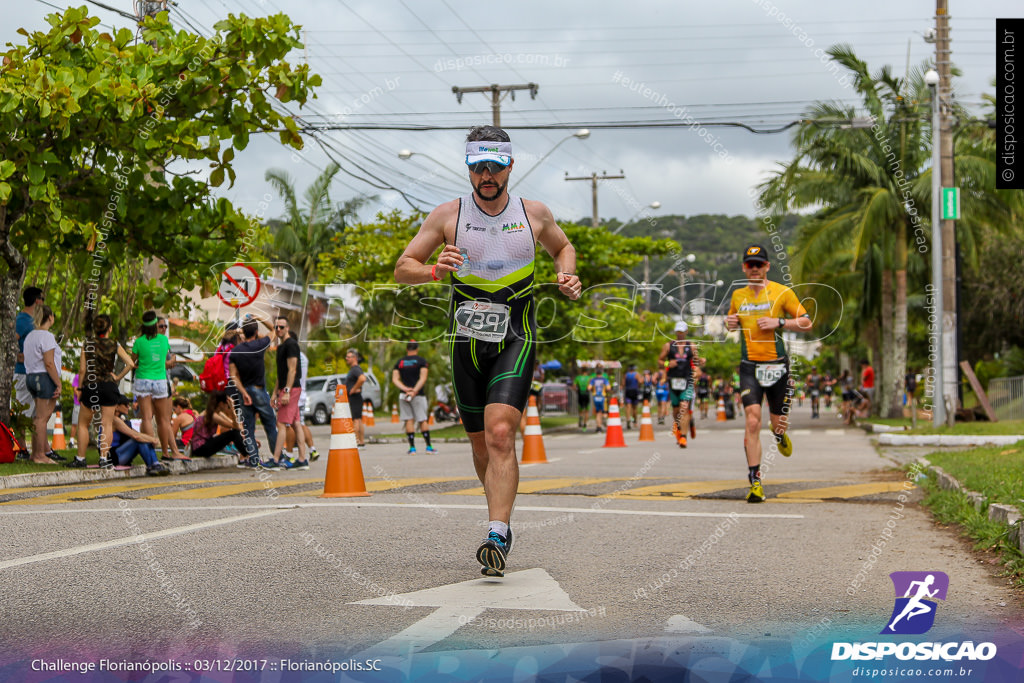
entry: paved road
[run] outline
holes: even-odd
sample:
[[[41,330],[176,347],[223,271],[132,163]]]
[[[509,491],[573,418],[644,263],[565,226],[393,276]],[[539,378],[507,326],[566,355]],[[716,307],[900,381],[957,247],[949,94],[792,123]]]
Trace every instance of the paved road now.
[[[437,455],[407,456],[402,443],[372,444],[360,454],[370,498],[321,499],[326,456],[306,472],[276,472],[267,483],[249,471],[225,470],[178,477],[39,489],[3,490],[0,499],[5,541],[0,547],[0,606],[6,643],[16,652],[60,649],[64,657],[143,651],[148,656],[331,654],[435,652],[622,639],[705,637],[804,639],[809,646],[855,627],[880,631],[893,606],[892,570],[941,570],[950,575],[950,593],[932,635],[1003,630],[1022,623],[1018,597],[949,530],[939,529],[916,504],[920,494],[860,430],[844,430],[831,415],[811,422],[806,404],[794,414],[794,456],[766,458],[766,504],[748,505],[739,421],[702,420],[690,448],[679,450],[662,427],[654,443],[637,443],[636,432],[626,432],[627,448],[603,449],[604,435],[569,432],[545,436],[548,464],[524,466],[513,527],[517,537],[506,580],[480,579],[473,552],[485,533],[484,497],[471,469],[468,443],[443,443]],[[316,436],[326,454],[326,435]]]

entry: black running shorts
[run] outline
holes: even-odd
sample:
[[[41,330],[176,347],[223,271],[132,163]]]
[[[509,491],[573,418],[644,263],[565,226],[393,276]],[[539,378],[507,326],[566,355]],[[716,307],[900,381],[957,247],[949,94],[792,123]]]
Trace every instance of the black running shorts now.
[[[790,378],[788,358],[782,358],[775,361],[768,361],[764,363],[742,360],[740,367],[740,383],[741,399],[744,407],[752,405],[761,405],[762,401],[766,398],[771,415],[782,415],[788,413],[788,408],[793,392],[793,384]],[[762,387],[756,376],[757,366],[763,364],[780,363],[785,363],[786,367],[785,371],[775,383],[768,387]]]
[[[487,404],[498,403],[508,405],[520,411],[525,410],[531,386],[536,353],[534,341],[511,333],[504,342],[486,342],[466,337],[455,337],[450,343],[454,390],[461,417],[467,434],[484,431],[484,410]]]

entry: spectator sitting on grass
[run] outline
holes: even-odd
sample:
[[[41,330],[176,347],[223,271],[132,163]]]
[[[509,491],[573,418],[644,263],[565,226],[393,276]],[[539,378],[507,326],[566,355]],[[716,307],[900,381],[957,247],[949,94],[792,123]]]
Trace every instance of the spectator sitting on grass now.
[[[233,443],[240,456],[246,452],[240,425],[227,392],[218,391],[210,393],[204,413],[198,415],[192,425],[192,443],[192,458],[209,457],[216,454],[228,444]],[[239,463],[240,468],[246,466],[246,461],[243,456]],[[226,430],[219,434],[216,433],[219,426]]]
[[[124,396],[120,396],[117,401],[113,422],[113,434],[111,450],[114,456],[114,461],[118,467],[128,467],[137,454],[141,456],[147,467],[146,474],[152,476],[163,476],[171,473],[157,458],[154,444],[158,444],[159,440],[155,435],[142,433],[132,428],[129,422],[125,419],[131,408],[132,403],[130,399]],[[101,459],[101,467],[107,464]]]

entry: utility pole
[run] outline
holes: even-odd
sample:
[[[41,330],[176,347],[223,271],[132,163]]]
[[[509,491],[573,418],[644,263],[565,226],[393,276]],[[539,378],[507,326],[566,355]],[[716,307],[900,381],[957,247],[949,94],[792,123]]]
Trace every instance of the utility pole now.
[[[958,276],[956,259],[957,245],[954,220],[942,220],[941,224],[942,242],[942,279],[945,285],[942,298],[943,354],[942,368],[944,399],[948,407],[947,422],[952,425],[959,403],[958,395],[959,377],[958,368],[959,354],[957,334],[958,326],[957,314]],[[954,186],[952,117],[951,112],[952,99],[951,78],[951,57],[948,0],[936,0],[936,18],[935,67],[939,75],[938,94],[940,117],[940,170],[941,186],[946,189]],[[941,213],[932,219],[941,220]]]
[[[486,86],[461,87],[453,86],[452,91],[456,96],[458,103],[462,103],[463,94],[478,92],[491,94],[492,118],[493,126],[500,127],[500,107],[505,95],[510,95],[514,102],[516,90],[529,90],[532,99],[536,98],[539,87],[535,82],[526,84],[506,85],[493,84]]]
[[[159,12],[167,10],[167,0],[134,0],[133,4],[137,20],[141,23],[144,18],[148,16],[156,16]]]
[[[596,228],[599,224],[598,201],[597,190],[599,181],[625,178],[624,172],[620,169],[620,175],[609,175],[603,171],[601,176],[598,176],[596,172],[592,172],[591,176],[575,177],[569,177],[566,171],[565,181],[589,180],[592,184],[592,226]]]
[[[147,17],[155,17],[159,12],[167,11],[167,0],[133,0],[134,10],[139,27]],[[152,258],[143,259],[141,266],[144,277],[160,281],[164,273],[163,265],[158,259]],[[148,174],[154,171],[163,171],[162,165],[150,161],[146,162],[147,182],[153,184]],[[149,42],[155,49],[155,41]]]

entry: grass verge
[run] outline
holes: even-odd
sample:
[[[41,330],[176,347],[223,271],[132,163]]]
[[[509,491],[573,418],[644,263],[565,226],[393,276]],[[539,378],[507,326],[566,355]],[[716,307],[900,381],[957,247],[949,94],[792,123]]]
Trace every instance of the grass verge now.
[[[46,465],[33,463],[27,460],[17,460],[12,463],[6,463],[0,464],[0,476],[5,476],[19,474],[55,471],[65,469],[64,465]],[[97,464],[99,456],[95,449],[91,449],[87,454],[86,459],[89,464]],[[75,457],[76,449],[72,448],[57,451],[63,456],[70,459]]]
[[[879,424],[907,428],[906,434],[919,435],[939,434],[946,435],[1013,435],[1024,434],[1024,420],[1003,421],[997,422],[965,422],[957,423],[952,427],[944,425],[936,429],[927,421],[918,419],[918,427],[910,430],[911,422],[909,418],[872,418],[868,420],[859,420],[858,423],[864,423]]]
[[[1007,525],[988,519],[986,505],[979,512],[963,492],[939,489],[935,473],[929,472],[921,482],[925,494],[922,502],[941,524],[958,527],[960,534],[973,540],[975,549],[990,555],[993,563],[1002,563],[1006,573],[1018,588],[1024,588],[1024,556],[1016,546],[1010,543]],[[990,497],[991,502],[1000,502],[993,497],[992,491],[968,485],[965,480],[953,472],[952,468],[937,462],[947,455],[962,455],[974,453],[970,451],[956,454],[932,454],[928,459],[954,476],[966,487]],[[971,473],[975,482],[988,481],[988,476],[970,469],[977,468],[976,459],[969,457],[959,464],[959,471]],[[990,451],[995,449],[984,448],[975,451]],[[987,457],[982,453],[981,458]]]

